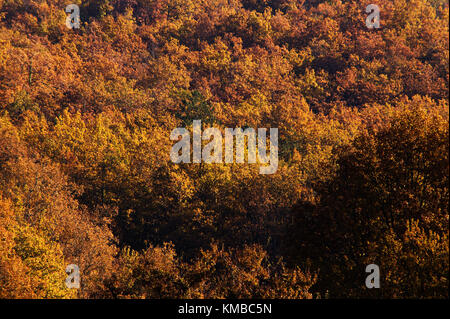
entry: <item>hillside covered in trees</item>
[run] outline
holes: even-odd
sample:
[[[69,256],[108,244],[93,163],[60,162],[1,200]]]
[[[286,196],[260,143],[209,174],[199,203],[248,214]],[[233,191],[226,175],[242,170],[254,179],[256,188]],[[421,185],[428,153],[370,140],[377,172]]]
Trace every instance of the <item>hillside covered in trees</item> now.
[[[448,298],[449,276],[449,8],[446,0],[375,0],[380,10],[380,28],[367,29],[365,8],[372,0],[0,0],[0,298]],[[170,159],[170,132],[176,127],[192,127],[193,120],[201,120],[205,127],[230,128],[279,128],[279,162],[276,174],[259,175],[258,165],[245,163],[203,164],[174,164]],[[365,267],[370,264],[380,265],[380,289],[365,288]],[[70,264],[80,266],[81,288],[67,289],[65,268]],[[67,28],[65,7],[72,3],[80,7],[81,28]]]

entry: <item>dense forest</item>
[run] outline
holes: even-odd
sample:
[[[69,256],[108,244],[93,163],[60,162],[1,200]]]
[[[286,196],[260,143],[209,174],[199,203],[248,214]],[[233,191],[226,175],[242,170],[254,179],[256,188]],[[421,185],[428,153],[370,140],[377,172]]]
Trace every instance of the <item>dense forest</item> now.
[[[0,298],[449,298],[449,8],[447,0],[375,0],[380,9],[380,28],[367,28],[365,7],[374,0],[0,0]],[[193,120],[201,120],[205,128],[279,128],[279,162],[276,174],[259,174],[259,165],[246,163],[201,164],[174,164],[170,159],[170,132],[177,127],[192,128]],[[381,289],[366,289],[366,265],[379,264]],[[81,288],[67,289],[65,268],[70,264],[79,265]],[[67,28],[65,6],[73,3],[80,7],[80,28]]]

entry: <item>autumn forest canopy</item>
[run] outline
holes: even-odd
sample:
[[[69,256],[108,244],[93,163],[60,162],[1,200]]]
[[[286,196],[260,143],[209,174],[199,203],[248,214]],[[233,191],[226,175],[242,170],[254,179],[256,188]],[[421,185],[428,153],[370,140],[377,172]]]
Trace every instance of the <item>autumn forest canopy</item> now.
[[[0,298],[449,298],[449,1],[443,0],[0,0]],[[172,163],[170,132],[180,126],[192,131],[193,120],[201,120],[204,128],[278,128],[278,166],[275,174],[261,175],[257,163]],[[70,264],[79,265],[81,282],[80,289],[67,289],[65,268]],[[380,7],[380,28],[367,28],[365,7],[373,2]],[[381,288],[369,290],[365,284],[368,264],[379,265]],[[75,3],[80,9],[80,28],[66,27],[66,5]]]

